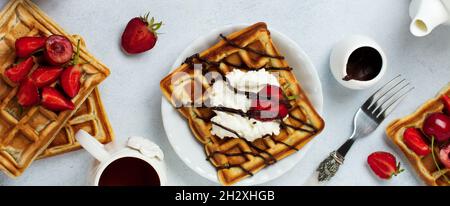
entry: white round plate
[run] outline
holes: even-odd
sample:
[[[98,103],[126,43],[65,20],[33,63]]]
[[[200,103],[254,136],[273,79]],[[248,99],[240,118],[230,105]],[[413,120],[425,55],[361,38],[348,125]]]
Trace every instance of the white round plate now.
[[[187,122],[167,100],[163,97],[161,108],[164,128],[170,143],[179,157],[193,170],[200,175],[214,182],[218,183],[217,172],[210,162],[206,160],[204,148],[196,139],[191,132]],[[318,112],[322,113],[323,100],[321,84],[317,73],[312,63],[306,54],[295,42],[284,35],[270,28],[272,38],[280,53],[284,55],[290,66],[294,68],[294,72],[303,89]],[[285,173],[296,165],[305,155],[314,141],[312,141],[299,151],[280,161],[275,164],[263,169],[252,177],[246,178],[235,185],[254,185],[261,184],[274,179]],[[183,52],[177,59],[172,67],[174,69],[180,66],[185,59],[193,54],[200,52],[207,49],[218,41],[219,34],[227,35],[231,33],[247,27],[247,25],[229,25],[215,30],[199,38],[183,51]]]

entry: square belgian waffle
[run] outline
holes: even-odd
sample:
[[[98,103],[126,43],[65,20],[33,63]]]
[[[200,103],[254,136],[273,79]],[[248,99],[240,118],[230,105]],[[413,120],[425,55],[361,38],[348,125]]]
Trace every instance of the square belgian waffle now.
[[[224,185],[230,185],[256,173],[263,168],[276,162],[299,150],[324,129],[324,122],[315,110],[301,88],[284,57],[280,55],[272,41],[270,34],[265,23],[258,23],[249,27],[226,36],[220,35],[221,40],[217,44],[206,50],[187,59],[182,65],[167,76],[159,83],[164,95],[178,110],[187,120],[192,131],[197,140],[204,145],[207,158],[217,168],[219,181]],[[270,72],[277,72],[277,77],[281,87],[287,96],[297,96],[289,102],[291,107],[288,118],[282,121],[280,134],[275,136],[269,135],[251,142],[241,138],[219,138],[211,134],[212,124],[210,120],[214,115],[214,111],[210,108],[203,106],[198,107],[188,106],[180,106],[180,103],[203,103],[208,101],[206,93],[211,86],[205,73],[212,71],[223,76],[234,69],[249,70],[257,70],[264,68]],[[194,75],[194,64],[202,64],[202,74]],[[196,95],[192,91],[196,88],[202,88],[205,93]]]
[[[94,137],[100,142],[104,144],[111,142],[113,140],[114,136],[113,132],[106,114],[103,107],[98,89],[96,87],[93,92],[89,96],[82,104],[64,126],[51,143],[38,158],[39,159],[69,152],[75,150],[80,149],[81,145],[75,140],[75,135],[78,130],[82,129]]]
[[[386,130],[387,135],[392,142],[404,153],[421,178],[426,184],[434,186],[450,186],[450,182],[443,176],[445,175],[450,179],[450,169],[445,169],[444,165],[440,165],[441,170],[439,171],[433,159],[432,153],[426,156],[420,156],[410,149],[407,146],[403,140],[404,130],[410,127],[421,128],[425,120],[429,114],[443,111],[444,106],[441,100],[441,96],[444,94],[450,96],[450,83],[437,95],[437,97],[430,100],[423,105],[414,113],[401,119],[396,120],[389,124]],[[436,145],[434,150],[435,155],[439,154],[439,149]],[[440,159],[436,156],[436,162]]]
[[[79,39],[75,36],[71,36],[64,31],[35,5],[27,0],[13,0],[6,5],[0,16],[0,100],[0,150],[0,169],[10,176],[15,177],[21,175],[34,159],[46,149],[71,117],[77,114],[77,110],[56,113],[48,110],[40,106],[35,106],[28,108],[23,108],[18,105],[15,95],[18,89],[17,85],[12,84],[3,74],[15,61],[14,46],[16,39],[25,36],[48,36],[53,34],[57,34],[65,36],[71,41],[74,47]],[[72,99],[75,105],[76,109],[86,107],[82,105],[97,85],[109,75],[109,71],[106,67],[87,52],[83,44],[80,48],[80,62],[88,62],[82,66],[82,71],[81,86],[79,94]],[[93,98],[97,105],[101,107],[101,103],[98,96]],[[53,152],[58,153],[56,149],[52,151],[47,151],[42,155],[49,155]]]

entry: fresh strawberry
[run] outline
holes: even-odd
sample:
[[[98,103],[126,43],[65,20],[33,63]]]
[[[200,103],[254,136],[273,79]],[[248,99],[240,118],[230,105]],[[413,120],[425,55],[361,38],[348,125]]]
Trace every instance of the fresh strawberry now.
[[[53,35],[48,37],[45,43],[45,45],[44,56],[48,63],[52,65],[61,65],[66,63],[70,61],[73,55],[73,47],[70,41],[70,40],[63,36],[59,35]]]
[[[39,93],[38,89],[34,83],[31,79],[28,78],[22,82],[19,88],[17,95],[18,102],[21,106],[26,107],[34,106],[35,105],[39,103]]]
[[[33,67],[34,65],[34,61],[33,57],[28,57],[25,61],[21,62],[5,71],[5,76],[9,78],[12,82],[17,83],[18,83],[25,79]]]
[[[424,140],[423,134],[417,129],[415,128],[407,128],[404,133],[403,138],[404,141],[406,145],[418,155],[423,156],[425,156],[431,153],[431,150],[429,146]]]
[[[62,87],[64,91],[68,96],[72,98],[76,96],[78,93],[80,89],[80,83],[81,73],[82,75],[79,65],[74,65],[76,66],[70,66],[63,71],[60,78],[60,82]]]
[[[72,110],[75,108],[74,104],[56,89],[51,87],[44,87],[42,90],[42,106],[50,110],[57,112],[57,111]]]
[[[154,18],[152,17],[150,21],[148,19],[149,13],[143,17],[137,17],[130,20],[127,25],[122,35],[121,41],[122,47],[127,53],[132,54],[136,54],[144,52],[149,50],[153,48],[157,41],[158,37],[156,31],[162,26],[162,22],[156,23]]]
[[[370,167],[376,175],[383,179],[389,179],[393,176],[397,175],[403,171],[403,169],[400,169],[400,163],[397,164],[396,158],[391,154],[386,152],[375,152],[368,156],[367,161]]]
[[[249,112],[249,116],[258,120],[263,121],[271,121],[277,119],[282,119],[288,115],[289,110],[288,103],[284,100],[283,91],[277,86],[271,85],[267,85],[257,93],[257,98],[252,100],[252,104]]]
[[[283,92],[281,88],[277,86],[267,84],[262,90],[258,92],[258,97],[261,98],[269,99],[274,100],[280,100],[284,99]]]
[[[30,76],[30,78],[34,81],[35,85],[39,88],[50,85],[55,82],[56,82],[58,78],[63,70],[61,67],[57,66],[52,66],[54,67],[40,67],[35,70]]]
[[[450,116],[450,97],[446,95],[443,95],[442,97],[442,101],[444,105],[444,112],[448,115]]]
[[[252,106],[249,111],[249,116],[258,120],[263,121],[270,121],[278,119],[282,119],[288,115],[288,107],[287,105],[276,100],[271,100],[259,99],[259,98],[252,101]]]
[[[47,38],[45,37],[22,37],[18,39],[17,39],[15,43],[16,56],[20,58],[24,58],[28,57],[38,50],[44,47]]]
[[[441,149],[439,153],[439,158],[442,164],[448,169],[450,169],[450,144],[446,145],[445,147],[441,148]]]

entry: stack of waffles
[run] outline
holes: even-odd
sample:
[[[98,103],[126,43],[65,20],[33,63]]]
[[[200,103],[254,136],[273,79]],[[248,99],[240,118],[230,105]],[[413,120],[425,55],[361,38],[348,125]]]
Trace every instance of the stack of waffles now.
[[[437,156],[433,157],[433,155],[439,154],[439,149],[437,145],[431,148],[435,152],[428,155],[422,156],[418,155],[407,146],[404,140],[404,133],[407,128],[421,128],[425,120],[430,114],[443,111],[444,107],[441,97],[444,95],[450,96],[450,84],[437,94],[437,97],[430,100],[424,104],[414,113],[406,117],[394,121],[387,127],[386,132],[389,138],[405,155],[420,177],[427,185],[436,186],[450,186],[450,169],[445,169],[444,165],[439,165]]]
[[[109,74],[109,69],[87,52],[85,44],[79,36],[68,34],[31,2],[27,0],[12,0],[5,7],[0,16],[0,134],[0,169],[10,176],[15,177],[21,175],[28,166],[37,158],[43,158],[64,153],[80,148],[79,144],[74,140],[74,134],[81,129],[85,130],[105,144],[113,139],[113,134],[102,104],[97,87]],[[47,36],[57,34],[67,37],[75,47],[78,41],[81,41],[80,54],[81,62],[88,62],[82,66],[81,88],[79,94],[72,99],[75,106],[75,110],[56,113],[39,106],[23,108],[18,104],[15,95],[18,89],[17,85],[11,84],[3,74],[16,60],[15,53],[15,41],[19,38],[25,36]]]
[[[192,132],[198,141],[204,145],[207,159],[217,168],[219,181],[224,185],[232,185],[243,179],[252,175],[269,165],[273,164],[299,150],[324,129],[324,122],[313,107],[294,76],[292,69],[278,51],[275,46],[265,23],[258,23],[249,27],[226,36],[221,35],[218,43],[205,51],[190,57],[178,68],[165,77],[159,84],[164,95],[172,104],[187,120]],[[212,126],[211,119],[214,115],[214,111],[210,108],[202,106],[198,107],[196,103],[202,103],[209,101],[207,93],[211,86],[206,73],[213,71],[224,76],[235,68],[244,71],[264,69],[272,73],[277,72],[277,78],[286,95],[298,97],[289,101],[290,109],[288,117],[281,122],[281,130],[279,135],[268,135],[251,142],[241,138],[219,138],[211,133]],[[202,64],[202,75],[194,74],[194,68],[196,64]],[[204,93],[196,94],[192,91],[199,87]],[[195,103],[187,107],[186,103]]]

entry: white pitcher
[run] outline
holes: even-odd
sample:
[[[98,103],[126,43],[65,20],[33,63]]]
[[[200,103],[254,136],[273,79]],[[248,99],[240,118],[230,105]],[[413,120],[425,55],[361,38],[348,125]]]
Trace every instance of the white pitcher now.
[[[450,0],[412,0],[409,11],[412,21],[410,26],[410,30],[413,35],[420,37],[428,35],[433,29],[442,24],[446,25],[450,25]]]
[[[100,176],[107,167],[108,165],[121,158],[128,157],[137,158],[146,162],[154,168],[159,178],[161,186],[165,186],[167,181],[166,176],[165,165],[163,161],[164,155],[160,148],[154,143],[142,137],[130,137],[128,140],[127,145],[119,145],[111,143],[106,146],[103,145],[88,133],[80,129],[75,136],[80,145],[90,153],[96,160],[88,175],[88,184],[96,186],[99,185]]]

